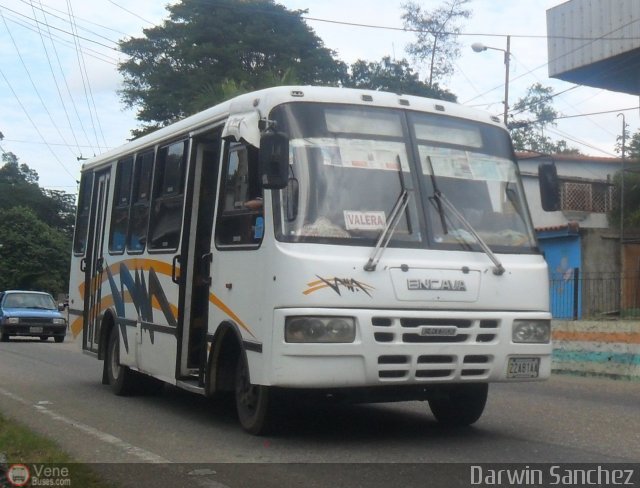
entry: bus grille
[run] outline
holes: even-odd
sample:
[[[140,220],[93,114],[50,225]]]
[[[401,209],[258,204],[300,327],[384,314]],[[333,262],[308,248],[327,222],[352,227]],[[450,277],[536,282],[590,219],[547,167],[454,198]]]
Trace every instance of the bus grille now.
[[[375,341],[381,344],[488,344],[498,340],[499,321],[494,319],[453,319],[373,317],[372,322]],[[480,380],[489,376],[494,360],[493,355],[479,354],[426,354],[422,350],[420,354],[386,354],[378,356],[378,376],[381,381],[388,382],[414,380],[427,382],[431,381],[459,379]],[[448,332],[444,335],[437,334],[440,328]],[[423,331],[427,327],[426,335]]]
[[[449,380],[458,378],[467,379],[483,379],[488,377],[493,364],[493,355],[421,355],[414,357],[410,355],[379,355],[378,360],[378,376],[381,381],[400,381],[412,379],[425,381],[434,380]]]
[[[379,343],[442,343],[490,343],[497,340],[499,321],[494,319],[469,320],[465,319],[404,318],[372,317],[372,323],[375,341]],[[443,335],[424,333],[425,328],[431,328],[432,330],[447,329],[451,331],[451,335]]]

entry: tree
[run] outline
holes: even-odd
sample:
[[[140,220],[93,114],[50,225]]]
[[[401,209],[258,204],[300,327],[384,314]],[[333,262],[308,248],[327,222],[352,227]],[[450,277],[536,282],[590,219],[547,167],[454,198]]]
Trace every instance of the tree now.
[[[423,10],[416,2],[410,1],[402,6],[403,12],[402,17],[405,29],[416,30],[416,42],[409,45],[407,51],[417,63],[428,65],[428,84],[432,85],[435,80],[441,79],[454,72],[454,62],[460,55],[460,47],[456,36],[462,31],[458,21],[471,17],[471,11],[465,8],[470,0],[447,0],[442,6],[430,11]]]
[[[42,189],[38,184],[39,178],[37,172],[25,164],[21,164],[17,156],[9,152],[5,152],[2,157],[4,164],[0,169],[0,289],[33,289],[49,291],[54,294],[67,293],[75,204],[75,196],[59,191]]]
[[[631,136],[629,130],[629,125],[625,123],[625,158],[632,160],[636,160],[640,162],[640,130]],[[622,147],[623,137],[619,134],[616,139],[615,152],[622,155]]]
[[[624,229],[640,229],[640,173],[625,171],[624,178]],[[620,193],[622,186],[621,172],[619,170],[613,178],[614,189],[615,188],[614,194],[618,196],[614,201],[612,208],[608,215],[609,225],[615,228],[619,227],[621,222],[620,197]]]
[[[556,126],[555,121],[559,115],[552,105],[553,88],[544,86],[540,83],[536,83],[527,89],[527,94],[516,102],[511,111],[511,117],[517,115],[525,119],[509,121],[509,125],[515,149],[522,151],[531,151],[550,154],[580,154],[579,150],[568,146],[568,143],[564,140],[555,141],[544,133],[547,128]]]
[[[350,66],[350,75],[343,85],[348,87],[372,89],[440,99],[455,102],[457,97],[447,90],[439,88],[438,84],[429,85],[419,80],[418,74],[413,71],[407,60],[394,61],[387,55],[379,62],[370,62],[359,60]]]
[[[620,227],[622,213],[620,207],[620,197],[622,189],[622,183],[624,180],[624,228],[627,229],[631,228],[640,229],[640,172],[638,172],[638,165],[640,162],[640,129],[633,136],[629,137],[628,125],[625,125],[625,157],[626,169],[623,180],[620,170],[617,172],[613,179],[614,188],[615,188],[614,194],[618,196],[614,202],[613,207],[608,216],[609,222],[612,227]],[[615,149],[617,153],[622,154],[622,136],[618,136]]]
[[[41,221],[54,228],[63,232],[70,238],[72,237],[75,214],[75,197],[62,191],[42,189],[38,184],[39,177],[36,171],[25,164],[20,164],[18,158],[12,153],[6,153],[1,157],[5,164],[0,169],[0,209],[9,209],[15,207],[25,207],[31,209]]]
[[[37,217],[34,211],[25,207],[13,207],[8,209],[0,209],[0,226],[2,230],[0,237],[0,290],[11,289],[27,289],[48,291],[55,295],[68,292],[68,277],[70,262],[71,239],[60,230],[51,227]]]
[[[284,81],[308,84],[337,85],[346,77],[346,65],[334,58],[335,53],[324,47],[323,43],[305,23],[301,16],[305,11],[291,11],[271,0],[218,0],[207,2],[196,0],[182,0],[178,3],[167,6],[169,17],[162,25],[144,30],[144,37],[127,39],[120,42],[120,48],[130,58],[117,67],[124,77],[121,98],[127,107],[138,107],[138,119],[146,125],[138,134],[160,127],[222,101],[228,94],[258,89]]]

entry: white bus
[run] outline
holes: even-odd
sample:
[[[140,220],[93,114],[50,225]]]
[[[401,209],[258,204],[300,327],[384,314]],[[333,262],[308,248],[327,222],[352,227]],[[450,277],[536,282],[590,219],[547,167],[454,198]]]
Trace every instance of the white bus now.
[[[547,265],[538,249],[509,135],[498,118],[453,103],[381,92],[304,86],[273,88],[242,95],[101,155],[83,165],[70,280],[70,325],[85,351],[104,361],[103,379],[118,395],[131,394],[161,381],[207,396],[234,391],[240,424],[249,433],[264,434],[275,425],[283,394],[367,401],[426,400],[438,421],[461,426],[476,422],[484,410],[489,383],[542,380],[550,376],[551,354]]]

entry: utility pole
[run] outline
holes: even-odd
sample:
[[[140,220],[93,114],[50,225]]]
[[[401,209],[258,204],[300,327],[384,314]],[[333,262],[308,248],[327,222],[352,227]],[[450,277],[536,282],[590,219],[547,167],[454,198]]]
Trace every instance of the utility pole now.
[[[624,113],[619,113],[618,117],[622,116],[622,137],[621,160],[620,191],[620,310],[621,314],[625,304],[625,289],[624,285],[625,281],[624,276],[624,228],[624,194],[625,172],[625,160],[626,138],[626,122]]]

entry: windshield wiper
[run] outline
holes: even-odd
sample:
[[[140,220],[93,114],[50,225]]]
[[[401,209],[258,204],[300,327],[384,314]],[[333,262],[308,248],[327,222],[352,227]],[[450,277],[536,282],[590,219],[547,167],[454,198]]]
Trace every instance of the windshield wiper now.
[[[438,188],[436,175],[435,175],[432,162],[430,156],[427,156],[427,161],[430,170],[435,199],[442,223],[444,234],[448,233],[445,221],[445,215],[442,203],[449,212],[455,216],[475,239],[483,251],[490,259],[494,263],[493,274],[500,276],[505,273],[505,268],[495,255],[490,248],[474,228],[458,210],[453,203],[449,201],[447,197]]]
[[[364,271],[375,271],[378,263],[383,253],[386,249],[391,238],[398,224],[408,205],[412,189],[408,189],[405,182],[401,163],[399,155],[396,158],[398,165],[401,191],[392,209],[389,217],[384,228],[379,236],[374,249],[368,261],[364,266]],[[408,217],[408,227],[410,233],[411,231],[411,225]]]

